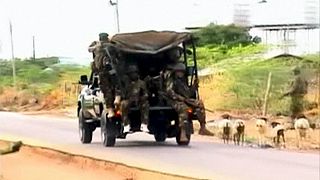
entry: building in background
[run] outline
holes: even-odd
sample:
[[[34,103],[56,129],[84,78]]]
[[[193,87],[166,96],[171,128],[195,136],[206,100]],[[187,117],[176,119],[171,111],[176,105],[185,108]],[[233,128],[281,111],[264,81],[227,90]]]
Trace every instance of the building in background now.
[[[262,43],[267,44],[269,48],[269,50],[266,56],[270,57],[284,53],[287,53],[297,55],[313,53],[319,53],[319,33],[320,35],[319,26],[319,1],[315,0],[311,0],[295,1],[300,3],[294,6],[288,2],[279,3],[279,5],[275,6],[275,1],[270,0],[265,3],[251,6],[251,28],[250,33],[254,36],[256,35],[262,38]]]
[[[246,3],[235,3],[234,5],[233,20],[233,24],[240,26],[246,27],[250,25],[250,4]]]

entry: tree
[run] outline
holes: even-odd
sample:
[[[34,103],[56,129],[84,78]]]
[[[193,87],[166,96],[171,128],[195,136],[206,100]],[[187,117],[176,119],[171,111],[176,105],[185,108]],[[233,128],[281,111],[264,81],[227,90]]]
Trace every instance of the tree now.
[[[210,45],[217,46],[224,45],[228,47],[238,46],[240,43],[243,47],[250,44],[254,41],[255,43],[259,42],[256,36],[254,40],[250,35],[248,28],[237,26],[233,24],[229,25],[223,25],[209,24],[209,25],[205,27],[198,31],[194,32],[195,37],[198,39],[198,45],[202,46],[205,45]]]

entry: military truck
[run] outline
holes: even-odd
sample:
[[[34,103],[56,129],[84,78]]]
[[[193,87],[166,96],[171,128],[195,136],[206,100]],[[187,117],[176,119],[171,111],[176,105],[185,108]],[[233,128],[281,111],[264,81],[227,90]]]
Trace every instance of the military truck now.
[[[178,125],[178,113],[167,103],[163,93],[163,78],[161,72],[170,64],[168,53],[172,48],[180,47],[182,54],[182,61],[186,66],[186,81],[190,87],[197,76],[197,71],[196,50],[192,34],[183,32],[183,33],[168,31],[146,31],[142,32],[117,34],[112,37],[109,49],[113,49],[112,52],[118,52],[117,59],[118,64],[136,64],[139,69],[139,74],[141,79],[148,79],[146,83],[148,89],[150,109],[149,110],[149,123],[148,125],[149,133],[154,135],[155,141],[162,142],[169,138],[176,138],[177,145],[188,145],[190,141],[193,130],[193,125],[192,120],[197,120],[194,112],[191,107],[188,111],[189,117],[186,127],[188,142],[180,141],[180,129]],[[80,138],[82,143],[90,143],[92,139],[92,133],[97,127],[101,127],[101,135],[103,146],[114,146],[117,138],[126,138],[127,133],[123,133],[123,128],[120,111],[116,110],[115,117],[108,119],[104,110],[104,105],[99,87],[94,83],[88,82],[87,78],[84,74],[81,78],[80,83],[87,86],[80,95],[78,101],[78,110]],[[140,113],[137,107],[131,107],[129,115],[132,133],[139,131],[141,123],[140,118]],[[124,69],[120,67],[116,67],[117,73],[119,77]],[[196,90],[193,98],[199,99],[198,90]]]

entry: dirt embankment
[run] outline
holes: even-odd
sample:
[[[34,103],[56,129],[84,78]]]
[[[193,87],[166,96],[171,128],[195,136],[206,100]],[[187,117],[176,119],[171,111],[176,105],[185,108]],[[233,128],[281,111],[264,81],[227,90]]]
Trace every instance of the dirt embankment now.
[[[79,180],[93,180],[97,179],[120,180],[143,180],[147,179],[160,180],[166,179],[171,180],[181,180],[190,179],[192,178],[181,177],[145,170],[127,166],[122,164],[118,164],[95,159],[87,157],[74,155],[38,147],[27,146],[23,145],[19,152],[0,156],[0,180],[32,180],[39,179],[54,180],[58,179]],[[0,142],[0,148],[7,146],[7,142]]]
[[[63,99],[62,93],[58,90],[54,90],[52,91],[48,94],[44,96],[45,95],[36,95],[26,90],[22,90],[18,91],[13,88],[7,88],[0,93],[0,110],[7,111],[38,111],[42,110],[61,109],[63,104]],[[76,99],[75,95],[73,99]]]

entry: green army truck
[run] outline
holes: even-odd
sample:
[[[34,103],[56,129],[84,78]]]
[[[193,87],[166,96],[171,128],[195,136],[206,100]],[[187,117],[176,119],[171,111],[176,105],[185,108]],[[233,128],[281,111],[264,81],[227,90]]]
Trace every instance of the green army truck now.
[[[171,49],[179,47],[182,53],[181,61],[186,65],[186,80],[191,87],[194,79],[197,78],[197,69],[196,50],[192,34],[183,32],[183,33],[168,31],[144,31],[146,32],[127,33],[117,34],[113,36],[110,42],[110,46],[107,51],[111,53],[118,53],[112,57],[116,58],[115,68],[121,80],[120,74],[124,71],[123,65],[135,63],[138,66],[140,78],[146,81],[148,90],[150,107],[149,112],[149,123],[148,125],[149,133],[152,134],[157,142],[162,142],[169,138],[176,138],[177,145],[188,145],[193,131],[193,125],[192,120],[197,120],[193,110],[190,107],[189,114],[189,120],[186,122],[188,142],[180,141],[180,129],[178,125],[178,113],[166,102],[166,98],[163,92],[163,78],[161,72],[171,63],[167,54]],[[90,143],[92,140],[92,133],[97,127],[101,127],[101,135],[103,146],[114,146],[117,138],[125,138],[128,133],[123,133],[123,125],[120,111],[115,112],[115,117],[108,119],[104,110],[104,101],[96,78],[93,83],[89,81],[85,74],[81,78],[80,83],[85,86],[78,98],[78,110],[80,139],[82,143]],[[140,113],[137,107],[131,107],[129,115],[132,133],[140,131],[141,120],[140,119]],[[196,90],[193,98],[199,99],[198,90]]]

